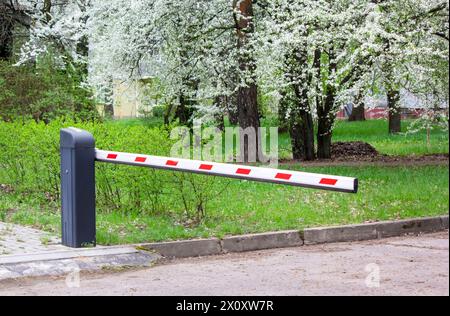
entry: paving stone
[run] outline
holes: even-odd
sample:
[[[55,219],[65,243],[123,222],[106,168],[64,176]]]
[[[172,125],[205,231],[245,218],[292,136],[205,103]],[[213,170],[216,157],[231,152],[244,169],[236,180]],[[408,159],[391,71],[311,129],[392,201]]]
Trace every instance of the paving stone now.
[[[60,240],[55,236],[35,229],[0,222],[0,256],[5,255],[25,254],[58,251],[67,249],[60,244]]]

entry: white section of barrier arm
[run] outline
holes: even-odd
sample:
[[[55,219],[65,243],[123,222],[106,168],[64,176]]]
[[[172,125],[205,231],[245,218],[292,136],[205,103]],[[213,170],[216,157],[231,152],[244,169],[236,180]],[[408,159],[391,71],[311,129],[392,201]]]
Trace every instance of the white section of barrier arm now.
[[[285,170],[273,169],[249,166],[243,166],[232,164],[199,161],[175,158],[116,152],[100,150],[96,150],[96,161],[112,163],[155,168],[183,172],[187,172],[215,176],[234,178],[238,179],[272,183],[295,186],[318,189],[350,193],[358,193],[358,180],[354,178],[338,176],[325,175]]]

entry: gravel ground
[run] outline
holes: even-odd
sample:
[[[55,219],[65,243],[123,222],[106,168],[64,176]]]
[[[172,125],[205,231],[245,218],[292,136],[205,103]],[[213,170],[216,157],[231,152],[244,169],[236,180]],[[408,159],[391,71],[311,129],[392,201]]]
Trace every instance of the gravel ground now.
[[[212,296],[225,295],[414,295],[449,295],[449,247],[448,232],[416,237],[406,237],[368,242],[336,244],[264,251],[240,254],[169,261],[155,267],[143,270],[106,272],[100,274],[82,275],[78,283],[77,277],[18,280],[0,283],[0,295],[202,295]]]

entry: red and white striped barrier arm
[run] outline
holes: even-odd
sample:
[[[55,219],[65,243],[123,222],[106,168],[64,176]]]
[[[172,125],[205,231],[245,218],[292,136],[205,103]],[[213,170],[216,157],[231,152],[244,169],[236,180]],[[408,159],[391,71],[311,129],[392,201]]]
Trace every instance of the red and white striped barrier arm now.
[[[174,171],[187,172],[208,175],[271,183],[326,190],[350,193],[358,193],[358,180],[354,178],[316,174],[284,170],[247,166],[241,166],[233,164],[216,163],[174,158],[170,158],[136,154],[96,150],[96,160],[104,162],[162,169]]]

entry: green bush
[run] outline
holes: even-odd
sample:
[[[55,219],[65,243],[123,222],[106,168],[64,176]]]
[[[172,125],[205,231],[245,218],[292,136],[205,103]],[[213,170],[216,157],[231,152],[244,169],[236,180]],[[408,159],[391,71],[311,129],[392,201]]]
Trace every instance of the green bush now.
[[[13,188],[17,193],[36,196],[44,202],[59,202],[60,194],[59,132],[61,128],[72,126],[91,131],[95,138],[97,148],[114,151],[146,154],[160,156],[169,156],[173,141],[169,139],[169,133],[164,127],[152,128],[141,125],[124,126],[119,124],[91,122],[79,123],[57,119],[48,124],[31,121],[23,122],[0,122],[0,183]],[[171,172],[151,169],[101,163],[97,163],[96,181],[97,187],[97,204],[99,212],[105,213],[118,212],[122,214],[169,214],[173,212],[192,223],[200,223],[205,216],[207,203],[216,195],[214,189],[214,179],[199,176],[175,174]]]
[[[166,110],[166,106],[154,106],[152,109],[153,116],[156,118],[164,118],[164,117]]]
[[[33,119],[37,122],[43,121],[47,123],[57,118],[64,117],[68,117],[74,119],[89,120],[98,118],[98,114],[92,94],[87,90],[81,88],[81,79],[76,71],[64,70],[54,65],[50,58],[45,58],[35,65],[14,66],[10,63],[4,61],[0,61],[0,120],[8,121]]]

